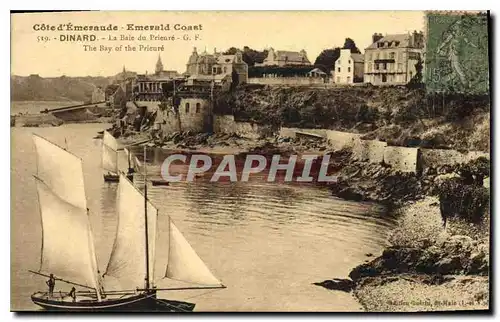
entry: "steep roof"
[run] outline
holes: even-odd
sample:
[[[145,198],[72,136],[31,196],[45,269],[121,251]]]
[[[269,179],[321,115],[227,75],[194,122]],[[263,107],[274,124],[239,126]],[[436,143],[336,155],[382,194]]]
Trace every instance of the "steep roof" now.
[[[326,75],[326,73],[322,71],[322,70],[318,68],[315,68],[308,72],[309,73],[316,73],[320,74],[324,75],[322,74]]]
[[[307,57],[300,52],[292,51],[285,51],[277,50],[279,51],[275,51],[275,54],[276,60],[285,60],[293,62],[301,62],[310,63],[310,62]]]
[[[193,75],[188,78],[189,79],[201,81],[212,81],[212,80],[216,81],[220,81],[226,79],[230,79],[231,77],[231,76],[226,74],[208,75],[204,75],[201,74],[197,75]]]
[[[225,64],[234,62],[235,58],[235,55],[220,55],[216,57],[217,64]]]
[[[199,56],[197,55],[199,54],[193,53],[192,53],[189,58],[188,60],[188,64],[196,64]]]
[[[374,49],[379,48],[377,43],[382,43],[389,42],[389,47],[384,47],[387,48],[409,47],[410,39],[410,35],[408,34],[394,34],[392,35],[387,35],[377,41],[373,43],[368,47],[365,49]]]
[[[204,53],[199,56],[198,57],[196,62],[199,63],[214,63],[216,62],[216,58],[215,56],[211,54]]]
[[[364,55],[362,54],[355,53],[351,53],[351,57],[354,62],[364,62]]]

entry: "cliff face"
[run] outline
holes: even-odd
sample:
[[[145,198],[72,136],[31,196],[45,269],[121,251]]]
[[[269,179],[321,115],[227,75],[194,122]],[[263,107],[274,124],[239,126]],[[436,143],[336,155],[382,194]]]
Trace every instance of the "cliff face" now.
[[[485,151],[489,149],[489,97],[483,96],[467,97],[460,95],[427,96],[424,90],[401,87],[382,87],[366,86],[319,88],[305,87],[272,87],[256,85],[246,85],[230,93],[224,93],[218,96],[216,104],[216,113],[224,114],[233,113],[236,119],[249,120],[259,123],[280,125],[286,127],[321,128],[366,134],[366,138],[388,141],[397,145],[464,149]]]

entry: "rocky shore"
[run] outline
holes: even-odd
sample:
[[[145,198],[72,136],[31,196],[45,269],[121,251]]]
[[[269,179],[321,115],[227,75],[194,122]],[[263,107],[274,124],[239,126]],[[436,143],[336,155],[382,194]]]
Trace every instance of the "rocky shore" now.
[[[390,237],[392,246],[386,249],[379,257],[352,270],[349,276],[354,283],[354,293],[366,310],[371,311],[432,311],[489,309],[489,216],[486,215],[480,225],[473,227],[461,220],[456,221],[444,230],[439,209],[439,199],[432,197],[427,198],[400,209],[399,224]]]
[[[431,311],[487,309],[489,305],[489,184],[489,160],[482,158],[463,164],[452,164],[435,168],[426,168],[420,173],[405,173],[396,171],[386,164],[373,164],[353,159],[350,150],[332,151],[325,140],[318,139],[267,137],[256,139],[247,139],[234,134],[178,133],[162,136],[152,130],[147,132],[125,133],[120,138],[125,143],[150,139],[149,145],[166,149],[196,151],[208,153],[253,153],[286,155],[306,153],[331,154],[330,173],[338,175],[338,182],[330,186],[332,195],[349,200],[378,202],[387,205],[390,211],[398,215],[398,224],[389,237],[391,245],[380,254],[367,254],[368,260],[351,271],[348,279],[340,277],[314,284],[330,289],[352,292],[367,311]],[[447,220],[446,228],[442,227],[445,216]]]
[[[449,185],[471,168],[471,164],[451,166],[434,173],[406,179],[396,174],[385,175],[389,170],[377,170],[381,173],[373,175],[373,169],[364,169],[354,176],[349,168],[355,165],[350,164],[346,173],[351,175],[356,183],[347,186],[350,197],[354,190],[359,199],[366,200],[370,199],[389,203],[398,216],[397,226],[391,233],[389,239],[391,246],[384,250],[382,254],[353,269],[349,275],[350,279],[338,278],[315,284],[333,290],[352,291],[367,311],[436,311],[459,310],[485,310],[489,308],[489,197],[485,208],[478,200],[484,200],[490,193],[489,188],[477,185],[460,182],[455,185]],[[440,208],[448,202],[454,202],[460,205],[453,210],[454,216],[447,221],[446,228],[443,227],[443,213]],[[480,160],[471,163],[478,168],[478,164],[486,165],[487,160]],[[479,219],[469,216],[480,208]],[[369,184],[364,183],[359,177],[369,178]],[[446,206],[443,210],[446,216]],[[340,187],[333,190],[338,192]]]

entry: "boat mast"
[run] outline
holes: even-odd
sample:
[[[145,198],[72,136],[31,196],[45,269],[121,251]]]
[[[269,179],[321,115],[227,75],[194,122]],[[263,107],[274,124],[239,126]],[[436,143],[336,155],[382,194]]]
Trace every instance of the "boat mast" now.
[[[127,148],[127,153],[128,165],[128,169],[130,172],[131,166],[131,154],[129,150]]]
[[[119,175],[118,164],[118,150],[114,150],[116,157],[115,168],[115,172],[118,176]]]
[[[147,178],[146,159],[146,155],[147,147],[148,146],[144,145],[144,158],[143,162],[144,172],[144,200],[145,222],[145,247],[146,257],[145,255],[146,263],[146,290],[149,290],[150,287],[149,282],[150,277],[149,274],[149,255],[148,228],[147,207]]]

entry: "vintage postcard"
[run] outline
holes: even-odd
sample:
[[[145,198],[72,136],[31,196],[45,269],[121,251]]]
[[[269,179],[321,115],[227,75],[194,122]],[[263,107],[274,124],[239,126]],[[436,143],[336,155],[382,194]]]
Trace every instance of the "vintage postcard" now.
[[[489,12],[443,11],[77,11],[69,12],[11,12],[11,311],[125,312],[354,312],[489,311],[490,305],[490,27]]]

